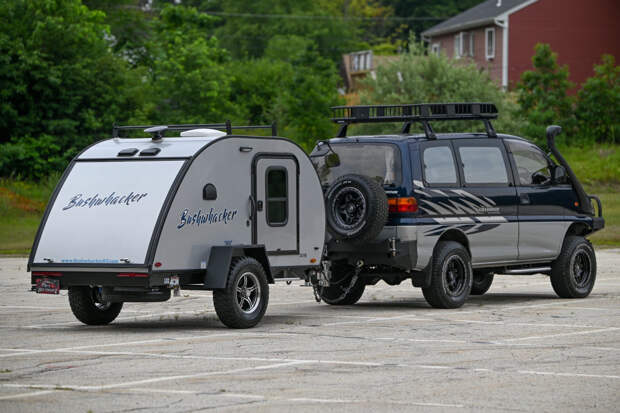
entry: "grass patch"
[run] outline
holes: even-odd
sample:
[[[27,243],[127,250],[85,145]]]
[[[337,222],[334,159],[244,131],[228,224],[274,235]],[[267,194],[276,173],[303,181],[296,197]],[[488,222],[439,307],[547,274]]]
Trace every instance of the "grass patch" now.
[[[600,246],[620,246],[620,145],[597,145],[589,147],[560,147],[561,151],[588,192],[601,198],[606,227],[590,237],[594,244]],[[46,205],[61,174],[55,174],[38,183],[4,178],[0,179],[0,254],[28,255]]]

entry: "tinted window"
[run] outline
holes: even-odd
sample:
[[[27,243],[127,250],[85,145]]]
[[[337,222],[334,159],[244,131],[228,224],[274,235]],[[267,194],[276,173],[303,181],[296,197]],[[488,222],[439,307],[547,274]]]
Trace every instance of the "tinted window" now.
[[[318,172],[321,183],[326,184],[330,184],[337,178],[346,174],[360,174],[369,176],[384,185],[392,185],[396,186],[400,184],[402,172],[400,151],[395,145],[387,144],[374,144],[356,143],[354,144],[330,144],[334,151],[338,154],[340,165],[331,167],[326,164],[326,156],[313,157],[312,160]],[[332,153],[328,151],[327,154]]]
[[[283,168],[270,168],[267,172],[267,185],[266,208],[267,223],[272,226],[285,225],[287,221],[288,204],[287,183],[287,171]]]
[[[546,179],[550,179],[551,175],[549,164],[542,151],[535,146],[524,142],[515,141],[511,140],[507,140],[508,145],[512,153],[516,166],[520,185],[527,185],[540,184],[542,179],[534,177],[537,173],[542,174]]]
[[[493,146],[463,146],[458,149],[463,164],[464,178],[466,184],[509,184],[506,166],[500,148]]]
[[[435,146],[424,149],[423,154],[423,161],[425,181],[429,184],[457,184],[457,174],[451,148],[447,146]]]

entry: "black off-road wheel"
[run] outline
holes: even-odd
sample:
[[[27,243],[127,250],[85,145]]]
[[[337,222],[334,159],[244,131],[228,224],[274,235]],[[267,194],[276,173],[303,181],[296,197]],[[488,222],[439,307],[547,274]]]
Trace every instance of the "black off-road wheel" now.
[[[355,273],[355,267],[345,264],[337,264],[332,267],[332,279],[329,287],[321,287],[320,292],[321,299],[328,304],[333,305],[352,305],[358,302],[365,290],[365,282],[360,278],[352,285],[350,284]]]
[[[226,289],[213,290],[213,299],[215,310],[221,322],[228,327],[241,329],[254,327],[263,317],[268,306],[269,294],[268,282],[265,271],[261,264],[253,258],[247,257],[237,257],[232,260],[228,276]]]
[[[101,288],[97,287],[79,286],[69,288],[68,294],[70,306],[73,313],[76,318],[83,323],[89,325],[106,325],[112,322],[118,316],[122,309],[123,303],[115,303],[103,302],[101,298]]]
[[[473,280],[470,295],[483,295],[488,291],[492,284],[495,275],[491,272],[478,270],[473,272]]]
[[[560,256],[552,263],[551,279],[551,283],[554,290],[559,297],[566,298],[584,298],[588,296],[592,290],[595,284],[597,268],[595,252],[590,242],[582,236],[567,236],[564,241]]]
[[[337,239],[343,239],[358,242],[369,241],[377,237],[385,225],[388,215],[388,203],[384,189],[378,182],[367,176],[352,174],[339,177],[328,189],[325,195],[326,205],[327,228],[331,235]]]
[[[431,283],[429,287],[422,288],[423,294],[427,302],[432,306],[436,308],[456,308],[460,307],[464,304],[470,293],[472,287],[473,273],[471,266],[471,260],[468,252],[462,244],[452,241],[440,241],[436,247],[433,256],[431,279]]]

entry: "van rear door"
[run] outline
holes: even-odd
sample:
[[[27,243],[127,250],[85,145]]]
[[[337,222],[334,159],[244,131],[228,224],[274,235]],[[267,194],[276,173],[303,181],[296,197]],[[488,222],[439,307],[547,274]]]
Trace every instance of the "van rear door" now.
[[[74,162],[47,210],[34,244],[30,265],[60,264],[70,266],[143,265],[147,264],[147,254],[162,208],[185,161],[181,160],[79,160]]]

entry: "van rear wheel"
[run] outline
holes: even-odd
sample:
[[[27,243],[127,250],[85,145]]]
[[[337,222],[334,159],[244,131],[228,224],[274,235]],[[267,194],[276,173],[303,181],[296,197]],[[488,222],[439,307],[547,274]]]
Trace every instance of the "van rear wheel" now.
[[[429,304],[436,308],[456,308],[460,307],[464,304],[470,293],[472,286],[473,274],[470,257],[468,252],[463,245],[454,241],[440,241],[436,247],[433,256],[431,279],[430,286],[422,288],[424,297]]]
[[[321,287],[320,294],[321,299],[328,304],[333,305],[353,305],[361,298],[365,290],[365,283],[363,279],[359,278],[351,285],[352,279],[355,273],[355,267],[344,264],[333,265],[332,272],[332,284],[328,287]]]
[[[269,297],[269,290],[265,270],[259,262],[253,258],[247,257],[237,257],[232,260],[227,281],[227,288],[213,291],[213,299],[215,310],[221,322],[231,328],[251,328],[260,322],[267,308]]]
[[[584,298],[588,296],[592,290],[595,282],[597,269],[595,253],[592,246],[588,240],[583,237],[577,236],[567,236],[563,244],[561,252],[559,256],[552,265],[551,277],[551,283],[554,290],[559,297],[566,298]]]
[[[104,302],[101,298],[101,287],[75,286],[69,288],[69,292],[68,296],[71,309],[76,318],[83,323],[89,325],[105,325],[111,323],[118,316],[122,309],[123,303],[116,303]]]

